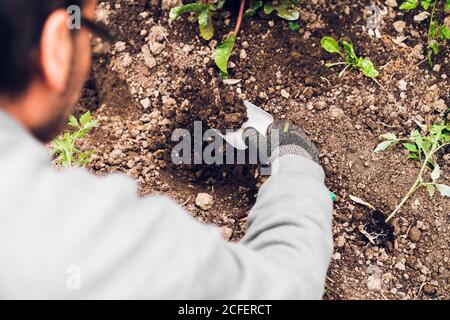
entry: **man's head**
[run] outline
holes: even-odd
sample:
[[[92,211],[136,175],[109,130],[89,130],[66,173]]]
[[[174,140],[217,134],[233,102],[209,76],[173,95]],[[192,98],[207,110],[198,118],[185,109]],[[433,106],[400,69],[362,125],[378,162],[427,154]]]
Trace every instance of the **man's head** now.
[[[91,54],[89,32],[83,28],[79,30],[70,30],[68,23],[69,19],[68,7],[74,5],[79,7],[83,16],[90,20],[94,18],[96,0],[42,0],[38,1],[20,0],[0,0],[0,107],[33,133],[39,140],[46,142],[52,139],[59,133],[77,101],[89,69]]]

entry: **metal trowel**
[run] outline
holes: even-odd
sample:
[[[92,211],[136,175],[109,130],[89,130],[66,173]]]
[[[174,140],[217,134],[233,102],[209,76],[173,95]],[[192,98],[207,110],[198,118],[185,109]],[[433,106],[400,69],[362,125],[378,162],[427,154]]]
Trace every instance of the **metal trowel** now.
[[[218,130],[217,131],[218,134],[231,145],[238,150],[246,150],[248,147],[245,142],[243,136],[245,129],[250,128],[254,129],[261,135],[265,137],[268,129],[270,125],[274,122],[274,118],[267,112],[248,101],[244,101],[244,105],[245,105],[247,109],[247,113],[248,121],[244,123],[240,129],[226,133],[225,135]]]

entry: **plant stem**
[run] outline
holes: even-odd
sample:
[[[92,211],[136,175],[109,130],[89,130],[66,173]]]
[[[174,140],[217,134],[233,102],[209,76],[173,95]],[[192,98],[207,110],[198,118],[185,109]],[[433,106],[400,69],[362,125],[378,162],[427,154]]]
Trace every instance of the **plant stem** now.
[[[402,200],[397,206],[387,219],[386,220],[385,219],[386,223],[390,221],[400,209],[409,198],[412,195],[412,193],[413,195],[420,185],[421,181],[421,174],[419,174],[419,175],[411,188]],[[426,163],[425,162],[424,165],[422,167],[423,169],[426,165]]]
[[[328,67],[332,67],[338,65],[348,65],[348,63],[346,62],[337,62],[335,63],[328,63],[324,66]]]
[[[433,7],[430,19],[430,21],[427,36],[427,43],[428,57],[429,63],[432,63],[431,59],[430,50],[433,50],[430,46],[431,41],[430,36],[434,18],[436,6],[438,0],[435,0],[433,4]]]
[[[238,34],[240,29],[244,14],[244,11],[246,0],[241,0],[239,14],[235,30],[235,36],[237,37]]]
[[[436,5],[438,1],[436,0],[435,0],[433,4],[433,7],[431,15],[430,20],[428,31],[428,45],[430,41],[430,36],[431,28],[432,26],[435,13]]]
[[[390,216],[384,221],[389,222],[401,208],[405,203],[417,190],[419,188],[423,185],[423,174],[427,166],[428,162],[436,152],[447,145],[449,144],[447,143],[444,144],[434,149],[431,149],[429,153],[425,158],[423,162],[419,173],[416,180],[413,185],[405,196],[390,215]]]

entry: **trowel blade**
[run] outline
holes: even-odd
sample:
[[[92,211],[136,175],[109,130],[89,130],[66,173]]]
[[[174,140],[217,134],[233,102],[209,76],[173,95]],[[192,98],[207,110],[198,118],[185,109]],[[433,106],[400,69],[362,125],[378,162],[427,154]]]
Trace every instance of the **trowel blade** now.
[[[243,133],[246,128],[252,128],[256,130],[259,134],[265,137],[266,136],[268,127],[274,122],[274,118],[267,112],[248,101],[244,101],[244,105],[245,105],[247,109],[247,113],[248,121],[244,123],[240,129],[223,135],[221,132],[217,131],[220,136],[224,139],[231,145],[238,150],[245,150],[248,148],[243,138]]]

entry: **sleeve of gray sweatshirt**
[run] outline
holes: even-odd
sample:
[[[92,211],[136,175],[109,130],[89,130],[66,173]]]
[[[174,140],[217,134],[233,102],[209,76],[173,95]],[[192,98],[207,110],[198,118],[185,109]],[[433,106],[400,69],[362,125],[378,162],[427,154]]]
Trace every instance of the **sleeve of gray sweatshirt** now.
[[[0,243],[0,298],[19,299],[25,298],[90,299],[321,299],[324,289],[324,284],[333,246],[331,231],[332,205],[328,191],[324,185],[324,171],[317,164],[299,156],[289,155],[276,160],[276,171],[261,188],[257,201],[248,218],[248,232],[239,244],[225,242],[216,227],[200,225],[177,204],[163,197],[137,198],[134,182],[125,176],[95,177],[80,169],[58,172],[49,164],[40,147],[33,144],[27,148],[28,157],[23,157],[23,150],[12,141],[0,139],[1,162]]]

